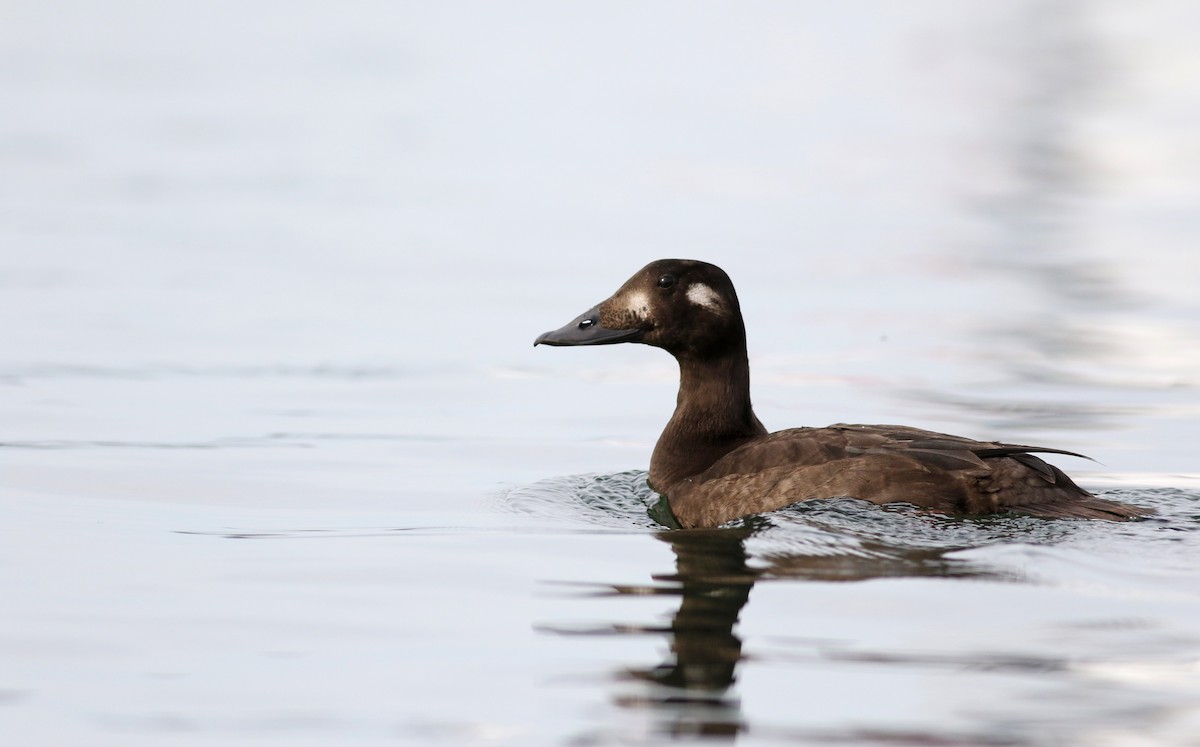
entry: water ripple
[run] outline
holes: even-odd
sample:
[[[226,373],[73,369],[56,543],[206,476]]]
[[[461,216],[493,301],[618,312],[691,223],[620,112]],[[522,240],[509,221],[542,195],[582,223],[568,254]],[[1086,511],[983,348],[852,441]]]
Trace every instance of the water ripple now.
[[[1039,564],[1013,555],[1040,547],[1063,546],[1082,556],[1141,553],[1150,545],[1167,566],[1186,564],[1200,552],[1194,532],[1200,531],[1200,493],[1172,488],[1120,488],[1102,493],[1112,499],[1155,508],[1157,515],[1135,522],[1051,520],[1015,515],[963,518],[934,513],[909,504],[875,505],[865,501],[842,499],[804,501],[781,510],[732,522],[714,533],[732,532],[744,535],[752,566],[765,577],[847,580],[899,575],[970,576],[1031,580],[1029,568]],[[654,516],[659,497],[647,486],[645,470],[614,473],[562,476],[511,489],[499,496],[496,509],[566,527],[584,525],[630,530],[667,530]],[[989,552],[974,552],[983,548],[998,548]]]

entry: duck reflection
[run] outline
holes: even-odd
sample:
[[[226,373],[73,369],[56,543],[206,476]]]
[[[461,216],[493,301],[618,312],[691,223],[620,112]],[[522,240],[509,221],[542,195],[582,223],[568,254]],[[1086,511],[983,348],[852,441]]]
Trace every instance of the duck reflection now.
[[[666,630],[670,653],[667,660],[653,667],[627,669],[627,676],[656,685],[640,696],[626,695],[616,699],[622,707],[654,709],[659,729],[674,736],[732,736],[741,729],[740,703],[727,693],[736,680],[736,669],[742,658],[742,639],[734,632],[740,614],[749,597],[750,591],[761,572],[749,568],[744,540],[752,533],[749,529],[666,531],[657,537],[670,544],[676,558],[675,573],[655,575],[654,580],[681,597],[680,605]]]
[[[602,635],[663,635],[669,652],[664,660],[652,665],[628,666],[617,671],[620,683],[639,683],[635,691],[623,686],[614,699],[619,708],[649,714],[653,729],[659,736],[723,738],[731,740],[746,729],[739,700],[734,691],[739,666],[745,657],[737,623],[756,582],[783,579],[831,581],[853,581],[884,577],[989,575],[986,570],[945,556],[954,548],[934,549],[896,546],[867,540],[857,544],[852,552],[812,554],[778,548],[769,540],[762,552],[749,553],[746,543],[756,536],[771,538],[771,523],[759,518],[736,528],[705,530],[676,530],[657,533],[655,538],[670,545],[675,557],[675,572],[652,575],[652,585],[612,585],[599,592],[605,596],[679,596],[680,602],[667,625],[611,624],[583,631],[544,628],[551,632]]]

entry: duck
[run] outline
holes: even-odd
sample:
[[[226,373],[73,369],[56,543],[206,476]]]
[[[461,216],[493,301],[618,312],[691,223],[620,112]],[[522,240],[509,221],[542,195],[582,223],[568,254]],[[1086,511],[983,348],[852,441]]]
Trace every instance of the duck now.
[[[1127,520],[1153,513],[1145,509],[1094,495],[1080,487],[1060,469],[1037,456],[1038,452],[1083,457],[1063,449],[984,441],[899,425],[839,424],[768,432],[752,408],[746,330],[736,291],[727,273],[717,266],[700,260],[661,259],[644,266],[609,297],[560,328],[538,335],[533,346],[582,346],[636,343],[663,349],[677,360],[680,375],[676,407],[651,453],[648,485],[665,500],[681,528],[711,528],[813,499],[853,498],[877,504],[905,503],[943,514],[967,517],[1009,513],[1048,518]]]

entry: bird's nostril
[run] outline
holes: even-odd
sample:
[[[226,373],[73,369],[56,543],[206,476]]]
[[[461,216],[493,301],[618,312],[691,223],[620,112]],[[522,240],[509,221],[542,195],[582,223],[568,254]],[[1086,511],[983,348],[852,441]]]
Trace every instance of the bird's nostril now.
[[[578,327],[580,329],[586,329],[594,325],[595,321],[592,319],[584,319],[579,322]]]

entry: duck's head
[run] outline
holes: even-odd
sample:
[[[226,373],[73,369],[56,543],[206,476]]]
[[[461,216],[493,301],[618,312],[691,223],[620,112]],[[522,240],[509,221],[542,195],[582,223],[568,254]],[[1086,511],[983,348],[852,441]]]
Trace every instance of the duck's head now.
[[[696,260],[662,259],[651,263],[636,273],[610,297],[561,328],[541,335],[533,343],[557,346],[593,345],[637,342],[662,348],[675,355],[711,355],[731,346],[745,346],[745,334],[738,300],[733,286],[726,273],[717,266]]]

